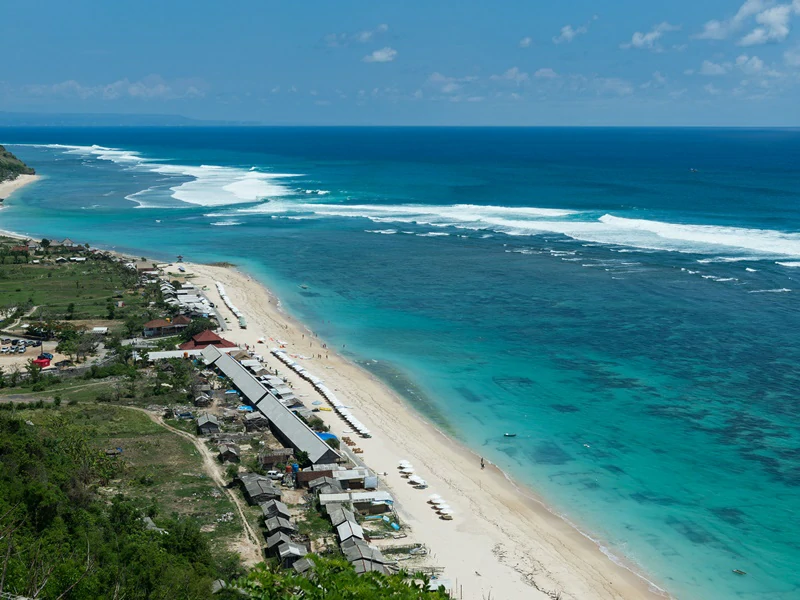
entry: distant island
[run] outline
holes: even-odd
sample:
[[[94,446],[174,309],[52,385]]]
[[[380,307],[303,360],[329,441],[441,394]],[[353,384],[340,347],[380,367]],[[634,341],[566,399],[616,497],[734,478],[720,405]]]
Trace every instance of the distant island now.
[[[16,179],[21,175],[35,175],[35,170],[27,165],[10,152],[0,145],[0,182],[8,181],[12,181]]]

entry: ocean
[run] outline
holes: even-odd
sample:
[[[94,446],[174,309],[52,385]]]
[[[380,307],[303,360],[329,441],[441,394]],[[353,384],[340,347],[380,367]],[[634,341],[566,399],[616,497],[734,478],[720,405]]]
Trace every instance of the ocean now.
[[[404,395],[428,419],[535,490],[549,506],[596,540],[612,558],[626,557],[672,594],[683,599],[798,598],[800,585],[800,131],[714,129],[275,128],[0,129],[0,141],[45,177],[20,191],[0,213],[0,228],[44,237],[72,239],[160,259],[234,263],[275,289],[289,312]]]

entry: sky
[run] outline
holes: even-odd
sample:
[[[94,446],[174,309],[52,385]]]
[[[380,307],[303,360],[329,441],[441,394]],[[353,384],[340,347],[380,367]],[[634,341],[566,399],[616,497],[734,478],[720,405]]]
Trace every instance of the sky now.
[[[6,0],[0,12],[0,38],[4,55],[0,72],[0,112],[172,114],[207,120],[246,121],[279,125],[589,125],[800,126],[800,0],[673,0],[665,2],[634,0],[595,1],[483,0],[368,1],[346,0],[285,0],[186,1]]]

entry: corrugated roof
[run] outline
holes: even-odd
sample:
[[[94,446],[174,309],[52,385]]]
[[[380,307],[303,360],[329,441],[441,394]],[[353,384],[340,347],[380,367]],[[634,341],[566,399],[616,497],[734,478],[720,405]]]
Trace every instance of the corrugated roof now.
[[[338,538],[342,541],[353,538],[363,539],[364,536],[362,527],[353,521],[344,521],[336,527]]]
[[[271,517],[265,520],[265,526],[268,532],[272,533],[273,532],[281,530],[297,531],[297,528],[292,522],[285,518],[276,516],[277,517]]]
[[[278,500],[271,500],[262,504],[261,505],[262,512],[265,517],[278,516],[282,516],[286,518],[290,518],[290,513],[286,504]]]
[[[208,364],[212,364],[222,371],[259,411],[266,416],[271,424],[295,449],[307,452],[312,463],[336,461],[341,456],[322,440],[304,423],[276,398],[267,392],[263,385],[250,374],[247,369],[226,354],[214,347],[210,346],[203,350],[203,358]]]
[[[294,542],[286,542],[278,546],[278,553],[281,558],[284,558],[288,556],[298,556],[302,557],[309,553],[305,545]]]

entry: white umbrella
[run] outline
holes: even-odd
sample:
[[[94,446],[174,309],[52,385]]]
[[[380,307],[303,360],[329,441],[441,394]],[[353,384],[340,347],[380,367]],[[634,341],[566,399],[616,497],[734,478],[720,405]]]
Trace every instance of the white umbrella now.
[[[398,462],[400,468],[404,467],[405,466],[411,466],[411,463],[407,460],[400,460],[399,463]]]
[[[443,499],[440,496],[440,498],[432,502],[434,505],[439,506],[450,506],[448,505],[447,505],[447,501]]]
[[[449,509],[445,509],[438,511],[443,515],[453,515],[454,513],[454,511],[453,510],[448,508]]]
[[[428,501],[429,503],[433,503],[437,501],[443,499],[437,494],[432,494],[434,495],[429,496]]]
[[[409,467],[404,467],[400,469],[401,474],[406,474],[410,475],[414,473],[415,469],[411,466],[407,466]]]
[[[452,512],[450,506],[446,504],[442,504],[442,505],[437,506],[436,510],[440,513],[444,513],[448,511]]]

